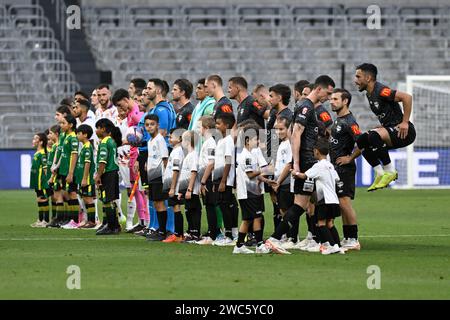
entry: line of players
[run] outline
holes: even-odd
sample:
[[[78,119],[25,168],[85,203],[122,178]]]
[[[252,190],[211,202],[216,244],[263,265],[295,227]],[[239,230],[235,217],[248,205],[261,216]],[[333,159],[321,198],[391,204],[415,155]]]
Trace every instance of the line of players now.
[[[112,97],[107,86],[98,86],[90,100],[97,108],[93,115],[86,94],[78,92],[71,109],[58,108],[57,116],[60,126],[50,128],[48,136],[37,134],[32,142],[38,149],[33,162],[32,186],[38,194],[39,218],[34,227],[97,228],[97,235],[120,233],[119,217],[127,221],[127,231],[145,236],[149,241],[186,242],[224,246],[235,246],[233,253],[255,253],[247,247],[256,245],[256,253],[289,253],[286,249],[298,249],[326,254],[341,252],[345,249],[360,249],[355,211],[350,203],[355,194],[355,158],[362,154],[375,169],[375,180],[369,191],[384,188],[398,177],[387,150],[406,146],[415,140],[414,126],[408,121],[412,105],[410,95],[390,89],[376,81],[377,69],[371,63],[356,67],[355,83],[361,91],[365,90],[372,110],[380,120],[382,127],[362,133],[349,108],[352,96],[346,89],[335,89],[334,81],[329,76],[319,76],[313,84],[300,80],[294,87],[295,108],[293,113],[288,107],[292,92],[286,85],[278,84],[268,88],[259,84],[249,96],[246,79],[235,76],[228,81],[228,95],[239,103],[236,119],[231,101],[224,95],[222,79],[217,74],[198,81],[196,91],[197,107],[189,102],[194,88],[187,79],[178,79],[173,85],[172,98],[176,108],[167,100],[169,87],[165,81],[158,79],[133,79],[128,90],[118,89]],[[263,241],[265,191],[272,199],[275,231],[268,240]],[[131,200],[126,219],[120,210],[119,173],[127,188]],[[98,188],[97,195],[103,202],[104,219],[101,225],[95,222],[95,183]],[[37,178],[45,166],[44,156],[48,141],[53,143],[46,158],[51,168],[47,173],[49,188]],[[305,211],[309,235],[302,241],[298,241],[299,218]],[[208,232],[202,238],[200,232],[202,202],[207,214]],[[333,220],[342,214],[344,239],[340,241]],[[47,190],[52,194],[53,219],[49,224]],[[322,104],[328,100],[337,117],[334,122]],[[188,228],[184,233],[181,205],[184,205]],[[87,219],[78,215],[78,204],[83,204]],[[139,216],[139,224],[131,226],[136,208]],[[138,133],[130,134],[129,128],[142,129],[142,140]],[[242,211],[242,224],[238,230],[238,207]],[[400,110],[399,101],[403,103],[405,114]],[[168,209],[173,211],[173,222],[168,221],[171,215]],[[88,143],[92,137],[96,142]]]

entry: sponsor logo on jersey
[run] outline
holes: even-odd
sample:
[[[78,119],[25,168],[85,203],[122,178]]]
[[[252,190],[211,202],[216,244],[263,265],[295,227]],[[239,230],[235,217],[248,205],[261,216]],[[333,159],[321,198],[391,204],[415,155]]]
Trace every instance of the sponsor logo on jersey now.
[[[391,89],[387,87],[386,87],[382,89],[380,93],[380,96],[385,97],[389,97],[391,94]]]
[[[351,129],[354,134],[357,135],[361,134],[361,132],[358,125],[356,124],[355,124],[351,126]]]
[[[330,121],[331,119],[330,115],[326,112],[322,112],[319,117],[320,117],[320,119],[324,122]]]

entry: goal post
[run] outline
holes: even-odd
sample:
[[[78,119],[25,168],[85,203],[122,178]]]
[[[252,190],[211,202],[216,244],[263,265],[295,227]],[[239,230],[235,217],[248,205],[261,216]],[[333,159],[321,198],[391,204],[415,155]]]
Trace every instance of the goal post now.
[[[407,75],[406,79],[406,92],[412,95],[413,99],[412,112],[410,120],[415,126],[417,135],[415,142],[404,150],[400,150],[404,155],[406,152],[406,164],[398,166],[407,179],[400,179],[395,185],[396,188],[450,188],[450,76]],[[401,160],[405,156],[398,156]]]

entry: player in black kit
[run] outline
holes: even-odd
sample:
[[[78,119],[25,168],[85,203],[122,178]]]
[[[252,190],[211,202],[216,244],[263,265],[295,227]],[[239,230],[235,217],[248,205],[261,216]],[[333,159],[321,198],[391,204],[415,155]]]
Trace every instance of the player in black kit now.
[[[301,179],[298,173],[303,173],[310,168],[316,161],[314,158],[313,148],[317,140],[318,134],[318,121],[314,109],[314,105],[318,102],[324,103],[329,99],[335,86],[334,82],[328,75],[321,75],[314,81],[314,89],[303,102],[294,114],[294,124],[291,138],[291,142],[293,158],[293,166],[292,175],[294,179],[294,192],[295,196],[294,205],[288,209],[282,221],[277,228],[271,238],[268,239],[266,243],[274,252],[286,253],[287,251],[281,247],[280,239],[283,234],[288,232],[290,228],[294,225],[305,211],[309,202],[310,197],[314,190],[314,181],[309,179]]]
[[[251,119],[255,121],[261,128],[265,127],[264,115],[266,108],[261,105],[247,92],[248,86],[246,79],[238,76],[230,78],[228,84],[228,89],[229,99],[235,99],[239,104],[237,110],[237,120],[236,124],[238,125],[244,121]]]
[[[361,133],[359,126],[349,108],[352,96],[347,90],[338,88],[333,91],[330,101],[331,109],[336,113],[337,117],[331,128],[331,133],[329,141],[329,153],[331,162],[333,163],[340,178],[336,188],[343,222],[343,230],[344,238],[341,244],[343,248],[357,250],[361,249],[358,240],[358,230],[356,214],[351,202],[354,198],[355,194],[355,187],[356,165],[354,160],[345,164],[341,163],[342,158],[350,156],[355,152],[357,156],[361,154],[357,148],[355,149],[355,144]]]
[[[362,134],[358,139],[357,144],[367,162],[374,168],[376,175],[374,182],[368,189],[368,192],[387,187],[392,181],[397,180],[398,174],[389,156],[388,150],[402,148],[407,146],[414,142],[416,136],[416,132],[413,124],[409,121],[412,110],[412,96],[406,93],[391,89],[375,80],[378,72],[375,65],[367,63],[356,66],[355,83],[359,91],[366,91],[366,95],[371,109],[378,118],[382,127],[376,128]],[[398,102],[402,102],[404,111],[403,113]]]
[[[193,104],[189,101],[193,92],[193,85],[189,80],[185,79],[177,79],[174,83],[172,91],[173,100],[179,105],[179,109],[177,113],[176,124],[176,128],[185,129],[187,130],[189,126],[194,108]]]

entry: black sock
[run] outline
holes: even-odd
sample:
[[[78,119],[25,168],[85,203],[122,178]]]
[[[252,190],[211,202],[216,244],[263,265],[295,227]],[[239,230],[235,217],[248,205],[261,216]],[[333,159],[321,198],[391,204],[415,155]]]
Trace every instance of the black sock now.
[[[277,204],[275,203],[273,203],[273,215],[274,231],[277,228],[281,220],[281,215],[280,210]]]
[[[244,245],[244,241],[245,239],[246,233],[239,232],[238,234],[238,238],[236,246],[238,247],[242,247]]]
[[[106,211],[105,206],[105,204],[103,204],[102,212],[103,214],[102,221],[102,225],[106,225],[108,223]]]
[[[43,208],[44,204],[43,202],[38,202],[38,219],[39,221],[43,221],[44,217],[44,212],[42,208]]]
[[[349,225],[343,225],[343,235],[344,239],[348,239],[351,238],[351,230],[350,232],[351,226]]]
[[[49,222],[49,205],[48,201],[44,201],[46,202],[38,202],[39,216],[39,221],[44,221]]]
[[[51,204],[52,207],[51,210],[52,208],[51,213],[51,218],[54,219],[57,217],[57,203],[54,201],[52,201]]]
[[[379,166],[380,162],[377,156],[373,151],[369,149],[365,149],[362,153],[363,156],[369,164],[373,167]]]
[[[46,201],[45,200],[44,205],[42,208],[43,212],[43,217],[45,222],[46,221],[48,224],[49,220],[49,203],[50,202]]]
[[[67,221],[67,223],[70,219],[69,214],[69,208],[68,201],[64,200],[63,211],[63,221]]]
[[[74,220],[75,223],[78,223],[79,207],[79,203],[77,199],[73,199],[68,201],[69,219],[72,220]]]
[[[64,207],[64,203],[62,202],[57,202],[56,205],[56,219],[59,221],[63,221]]]
[[[335,226],[334,226],[330,228],[329,228],[331,235],[333,239],[333,243],[330,242],[331,245],[338,244],[340,247],[340,238],[337,230]]]
[[[207,218],[208,226],[208,233],[210,238],[211,236],[211,239],[215,240],[218,233],[217,222],[217,217],[215,207],[214,205],[209,205],[209,203],[206,207]]]
[[[312,235],[313,233],[313,222],[312,217],[308,214],[306,214],[306,220],[308,228],[308,230]]]
[[[229,203],[223,203],[223,201],[220,205],[220,208],[222,212],[223,216],[223,220],[225,231],[225,236],[231,238],[232,238],[232,230],[233,218],[232,216],[233,214],[231,206]]]
[[[175,232],[177,236],[182,236],[183,234],[184,225],[183,216],[181,212],[179,211],[175,212],[174,213],[174,220]]]
[[[332,245],[334,245],[334,243],[332,235],[329,229],[325,226],[317,226],[319,242],[322,244],[328,242]]]
[[[200,237],[201,223],[201,210],[200,203],[199,201],[198,206],[195,207],[190,209],[192,211],[191,215],[192,219],[192,234],[196,237]]]
[[[357,240],[358,238],[358,225],[350,225],[348,226],[349,230],[349,238],[352,238]]]
[[[141,226],[145,226],[145,220],[141,219],[140,220],[140,224]]]
[[[161,212],[157,212],[158,221],[159,225],[159,231],[163,233],[166,233],[167,215],[167,211],[159,211]]]
[[[317,220],[318,215],[318,211],[316,210],[315,209],[315,214],[311,217],[312,223],[312,229],[311,234],[312,232],[312,237],[313,239],[317,239],[318,237],[318,218]]]
[[[299,228],[299,223],[300,219],[299,219],[293,223],[291,228],[290,229],[287,233],[287,237],[290,238],[292,238],[293,242],[296,243],[298,238]]]
[[[239,209],[238,203],[233,193],[232,195],[232,199],[230,207],[231,215],[231,228],[238,228]]]
[[[382,163],[383,165],[387,165],[392,162],[391,161],[386,143],[382,140],[381,136],[376,132],[374,131],[370,131],[369,134],[369,142],[373,152],[376,156]]]
[[[287,233],[294,223],[299,220],[300,216],[304,213],[305,210],[300,206],[299,206],[295,204],[289,208],[284,217],[282,221],[279,225],[275,231],[272,236],[276,239],[280,240],[283,234]]]
[[[185,208],[185,212],[187,223],[187,233],[191,234],[191,229],[193,229],[192,215],[192,211],[189,211],[191,210]]]
[[[262,230],[255,231],[255,236],[258,246],[262,244],[263,242],[263,230],[261,229]]]
[[[86,208],[87,212],[88,221],[95,223],[95,204],[93,203],[89,203],[91,204],[86,204]]]

